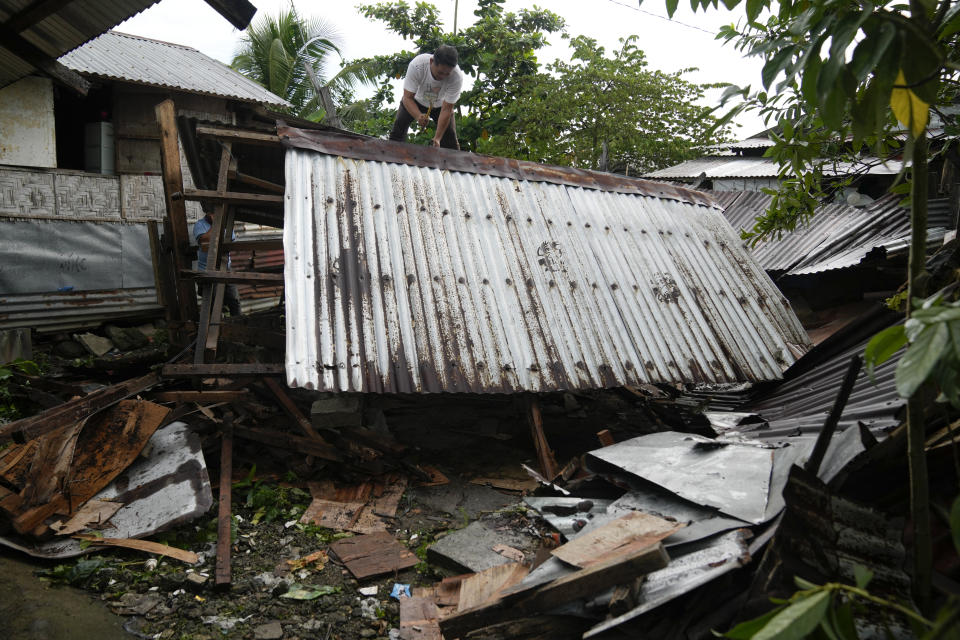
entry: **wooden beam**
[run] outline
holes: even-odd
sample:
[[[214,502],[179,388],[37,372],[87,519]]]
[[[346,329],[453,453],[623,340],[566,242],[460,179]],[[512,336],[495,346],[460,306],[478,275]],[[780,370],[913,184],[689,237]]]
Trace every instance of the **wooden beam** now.
[[[60,406],[49,409],[39,414],[0,426],[0,444],[12,440],[19,443],[28,441],[50,432],[63,425],[79,421],[127,397],[139,393],[160,382],[160,377],[155,372],[145,376],[122,382],[93,392],[83,397],[72,400]]]
[[[257,429],[235,426],[234,431],[235,436],[274,447],[319,458],[338,462],[343,460],[342,456],[336,448],[328,444],[321,438],[309,438],[272,430],[258,428]]]
[[[225,18],[237,29],[244,30],[249,24],[256,11],[256,7],[247,0],[205,0],[207,4]]]
[[[185,269],[181,271],[182,278],[191,278],[202,281],[211,282],[257,284],[272,285],[283,284],[285,276],[281,273],[272,273],[233,271],[218,270],[214,271],[198,271]]]
[[[285,364],[244,363],[234,364],[215,363],[213,364],[178,364],[164,365],[161,370],[161,376],[167,377],[216,376],[233,377],[245,375],[283,375],[285,371]]]
[[[216,328],[222,317],[222,307],[226,284],[219,282],[214,282],[203,287],[203,293],[194,360],[195,364],[203,364],[208,351],[212,362],[215,358],[216,348],[220,331]],[[232,232],[232,219],[227,220],[227,205],[219,202],[215,207],[215,214],[208,238],[207,249],[206,271],[214,272],[220,268],[222,250],[221,246],[225,230],[228,234]],[[217,195],[226,193],[228,185],[228,172],[231,159],[231,144],[228,142],[222,145],[217,185]],[[210,324],[215,325],[212,332]]]
[[[0,24],[0,41],[12,53],[35,67],[50,77],[60,82],[82,96],[86,96],[91,86],[90,82],[74,71],[60,63],[53,57],[5,25]]]
[[[440,626],[445,638],[465,638],[470,631],[548,611],[583,598],[592,597],[614,585],[626,583],[638,577],[667,566],[669,559],[661,543],[656,543],[644,549],[603,562],[586,569],[579,570],[539,586],[519,586],[507,591],[505,595],[493,602],[457,613],[441,620]]]
[[[312,425],[308,419],[302,414],[279,383],[275,379],[267,377],[262,381],[277,399],[283,409],[297,424],[301,431],[307,436],[314,439],[322,439],[318,433],[314,430]]]
[[[284,185],[279,184],[253,176],[232,170],[229,175],[230,179],[269,191],[276,193],[282,194],[286,191]]]
[[[277,147],[281,146],[281,140],[278,135],[252,131],[231,129],[202,125],[196,126],[196,135],[200,137],[210,137],[222,140],[231,140],[238,143]]]
[[[12,14],[5,22],[5,27],[14,32],[19,33],[39,23],[54,14],[62,8],[72,3],[74,0],[39,0],[29,4],[19,11]]]
[[[285,196],[269,194],[256,194],[237,192],[228,192],[221,194],[216,191],[206,190],[187,189],[182,192],[184,200],[199,201],[207,201],[252,206],[263,205],[275,206],[282,204]]]
[[[527,397],[527,417],[541,470],[545,478],[552,483],[557,476],[558,465],[550,448],[543,430],[542,417],[538,397],[532,394]]]
[[[155,113],[161,135],[161,155],[163,179],[168,218],[173,235],[171,242],[177,274],[191,266],[192,258],[189,254],[190,250],[186,218],[185,200],[174,195],[183,191],[183,183],[175,108],[173,101],[168,99],[156,106]],[[196,295],[193,283],[178,277],[177,286],[180,307],[183,311],[182,317],[193,319],[198,317]]]
[[[150,397],[157,402],[196,403],[214,403],[229,402],[249,397],[249,392],[245,390],[210,390],[208,391],[165,391],[152,393]]]
[[[233,449],[233,431],[231,420],[225,418],[222,430],[220,465],[219,500],[218,511],[218,534],[216,550],[215,581],[215,588],[228,588],[232,582],[230,552],[231,546],[232,508],[232,471]]]
[[[262,250],[266,251],[273,250],[283,250],[283,238],[277,238],[275,239],[245,240],[224,242],[223,247],[224,251],[247,251]]]

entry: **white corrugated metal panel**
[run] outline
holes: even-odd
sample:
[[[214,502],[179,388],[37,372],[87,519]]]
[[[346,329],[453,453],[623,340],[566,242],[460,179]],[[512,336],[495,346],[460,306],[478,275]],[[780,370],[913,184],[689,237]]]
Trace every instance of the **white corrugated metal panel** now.
[[[871,251],[880,248],[889,251],[897,249],[910,238],[909,212],[898,206],[900,196],[888,195],[862,208],[836,204],[824,205],[817,208],[812,218],[792,232],[786,232],[780,237],[762,241],[750,249],[755,259],[768,271],[792,275],[804,275],[859,265]],[[724,209],[724,215],[735,229],[752,229],[756,217],[764,212],[771,202],[771,195],[754,192],[713,192],[714,196]],[[932,227],[928,229],[928,242],[935,243],[943,240],[944,228]],[[942,207],[938,205],[934,208],[939,211]]]
[[[732,178],[767,177],[777,177],[779,173],[779,165],[775,160],[761,157],[724,157],[706,157],[692,160],[647,174],[645,177],[660,180],[695,179],[701,177],[714,180]],[[836,163],[824,167],[823,171],[825,175],[847,175],[855,172],[873,175],[895,175],[902,169],[902,163],[898,161],[888,161],[884,163],[875,162],[871,159],[864,159],[864,163]]]
[[[155,4],[158,0],[74,0],[67,3],[60,3],[52,15],[21,32],[21,36],[53,59],[57,58],[140,12]],[[0,42],[0,87],[5,86],[34,71],[34,66],[14,54]],[[26,0],[0,0],[0,23],[6,24],[11,17],[37,3]]]
[[[654,381],[717,382],[776,379],[807,344],[807,337],[786,300],[747,253],[717,208],[697,203],[693,193],[688,201],[392,163],[360,160],[295,149],[287,150],[284,234],[288,384],[330,391],[485,392],[595,388]],[[542,168],[556,180],[564,169]],[[499,161],[475,155],[478,165]]]
[[[190,47],[110,31],[61,58],[60,62],[77,72],[93,76],[240,100],[277,106],[290,106],[287,102],[229,67]]]

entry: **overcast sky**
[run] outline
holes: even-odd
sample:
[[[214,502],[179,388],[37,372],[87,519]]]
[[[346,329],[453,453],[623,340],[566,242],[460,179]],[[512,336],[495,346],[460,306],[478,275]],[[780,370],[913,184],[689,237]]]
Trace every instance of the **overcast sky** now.
[[[586,35],[594,38],[609,52],[618,45],[618,38],[638,34],[638,45],[645,53],[651,68],[667,72],[693,67],[699,68],[685,77],[689,80],[703,83],[724,82],[759,85],[761,62],[757,59],[745,59],[731,45],[715,40],[714,33],[723,24],[736,22],[740,16],[722,9],[694,13],[682,5],[672,21],[667,20],[663,0],[648,0],[642,4],[629,0],[553,0],[538,3],[518,0],[507,0],[505,8],[512,11],[537,5],[551,10],[565,19],[567,31],[572,35]],[[242,34],[205,3],[198,0],[161,0],[158,4],[114,28],[119,31],[191,46],[229,65]],[[346,60],[394,52],[404,48],[413,49],[412,43],[390,32],[380,23],[364,18],[356,7],[362,2],[323,0],[299,0],[294,3],[301,15],[321,18],[333,25],[341,37],[341,49]],[[541,64],[551,62],[556,58],[569,59],[569,49],[558,34],[549,38],[551,45],[538,53]],[[289,0],[252,0],[258,11],[254,21],[264,14],[275,14],[287,7]],[[476,0],[459,0],[458,29],[475,21]],[[449,31],[453,28],[455,0],[436,0],[432,3],[439,9],[445,26]],[[747,118],[740,121],[744,126],[733,133],[738,138],[748,137],[763,128],[759,121]],[[716,90],[710,97],[715,100],[720,94]]]

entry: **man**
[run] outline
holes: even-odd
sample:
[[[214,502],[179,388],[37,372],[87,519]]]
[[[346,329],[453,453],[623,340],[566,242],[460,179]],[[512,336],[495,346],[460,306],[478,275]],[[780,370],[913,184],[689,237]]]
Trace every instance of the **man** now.
[[[459,149],[453,113],[453,109],[461,94],[463,75],[458,66],[458,52],[452,45],[442,45],[432,55],[427,53],[416,56],[409,64],[403,87],[403,96],[389,140],[405,141],[410,124],[414,121],[424,128],[431,118],[437,123],[435,135],[432,140],[432,146],[440,146],[451,149]]]
[[[193,228],[193,233],[198,249],[198,270],[203,271],[207,269],[207,258],[213,223],[213,216],[210,212],[198,219]],[[238,289],[235,284],[226,284],[224,295],[224,303],[227,307],[231,316],[236,317],[241,314]],[[228,252],[226,260],[226,269],[230,271],[231,261]],[[235,234],[232,234],[231,240],[235,240]]]

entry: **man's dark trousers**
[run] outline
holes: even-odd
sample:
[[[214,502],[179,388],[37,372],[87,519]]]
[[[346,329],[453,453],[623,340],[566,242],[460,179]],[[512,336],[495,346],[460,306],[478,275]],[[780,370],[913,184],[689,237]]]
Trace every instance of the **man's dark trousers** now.
[[[408,129],[414,120],[405,107],[401,102],[389,139],[396,141],[406,141]],[[454,149],[459,148],[455,127],[455,121],[452,114],[451,119],[448,127],[441,139],[440,146],[445,148]],[[430,117],[438,124],[441,107],[430,109]],[[427,107],[415,101],[416,104],[421,113],[427,113]]]

